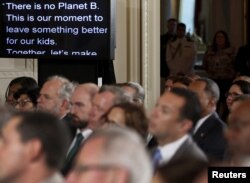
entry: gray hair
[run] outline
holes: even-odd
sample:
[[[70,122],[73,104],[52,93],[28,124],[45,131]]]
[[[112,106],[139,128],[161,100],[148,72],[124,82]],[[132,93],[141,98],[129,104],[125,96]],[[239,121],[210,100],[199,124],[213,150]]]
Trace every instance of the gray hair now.
[[[87,143],[94,139],[99,138],[104,139],[104,143],[102,147],[101,157],[101,163],[104,165],[111,165],[124,168],[128,171],[129,175],[129,183],[150,183],[152,176],[152,167],[151,162],[147,153],[143,142],[139,135],[133,131],[126,128],[110,127],[105,129],[98,129],[91,135],[86,143]]]
[[[208,78],[203,77],[196,80],[197,81],[204,82],[206,85],[204,91],[205,89],[206,94],[215,98],[216,102],[218,102],[220,95],[220,91],[218,86],[216,82]]]
[[[130,81],[131,82],[126,83],[125,86],[128,86],[134,89],[135,89],[136,92],[134,97],[137,99],[141,100],[142,103],[144,103],[145,96],[145,92],[143,87],[138,83]]]
[[[125,95],[124,94],[123,90],[119,87],[112,85],[103,85],[100,89],[98,93],[109,92],[111,93],[115,96],[113,101],[113,105],[121,103],[128,102],[129,100],[127,96]]]
[[[72,94],[74,90],[77,85],[76,83],[71,82],[66,78],[62,76],[55,75],[50,77],[46,80],[48,81],[59,80],[61,82],[61,86],[59,90],[58,91],[59,98],[63,99],[61,100],[65,100],[69,101]]]

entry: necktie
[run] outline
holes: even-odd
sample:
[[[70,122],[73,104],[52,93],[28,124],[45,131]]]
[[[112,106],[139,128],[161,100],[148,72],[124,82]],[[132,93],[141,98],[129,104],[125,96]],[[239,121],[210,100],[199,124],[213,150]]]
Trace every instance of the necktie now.
[[[80,133],[78,133],[76,137],[76,140],[73,146],[70,150],[67,157],[66,158],[66,163],[71,162],[75,156],[80,146],[82,141],[84,138],[82,134]]]
[[[161,154],[160,149],[156,148],[153,154],[153,167],[155,171],[156,169],[159,165],[160,160],[162,159],[162,155]]]

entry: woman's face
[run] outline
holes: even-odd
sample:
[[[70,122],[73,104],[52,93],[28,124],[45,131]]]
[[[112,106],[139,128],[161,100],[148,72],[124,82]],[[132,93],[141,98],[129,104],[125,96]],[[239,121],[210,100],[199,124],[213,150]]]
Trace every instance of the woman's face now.
[[[33,111],[35,108],[34,104],[32,102],[29,97],[25,94],[23,94],[17,99],[16,103],[15,108],[21,111]]]
[[[243,93],[240,88],[240,87],[236,85],[232,85],[229,90],[226,100],[227,106],[229,110],[230,111],[231,111],[232,103],[233,103],[233,99],[237,96],[242,95]]]
[[[115,107],[108,113],[107,118],[108,122],[116,123],[117,125],[122,127],[126,126],[125,117],[124,111],[120,108],[119,107]]]
[[[225,36],[221,33],[217,33],[216,36],[216,43],[218,47],[223,48],[225,47]]]
[[[19,84],[14,84],[10,86],[9,89],[9,90],[6,97],[6,104],[7,104],[14,107],[15,106],[15,102],[16,102],[14,98],[14,94],[21,88],[21,85]]]

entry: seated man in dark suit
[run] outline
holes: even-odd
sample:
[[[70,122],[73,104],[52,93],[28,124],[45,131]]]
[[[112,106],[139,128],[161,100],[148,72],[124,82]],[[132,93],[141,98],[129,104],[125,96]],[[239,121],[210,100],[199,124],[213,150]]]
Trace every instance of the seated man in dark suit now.
[[[39,98],[37,100],[37,108],[40,110],[48,112],[54,114],[59,119],[64,122],[65,122],[71,133],[71,138],[73,138],[75,134],[76,130],[76,128],[70,123],[71,119],[69,115],[68,115],[70,108],[69,101],[72,94],[74,88],[74,84],[70,82],[67,78],[60,76],[55,75],[48,78],[47,80],[43,85],[41,89],[39,94]]]
[[[220,95],[219,88],[215,82],[210,79],[206,78],[200,78],[193,82],[189,85],[189,89],[197,94],[199,98],[201,105],[202,110],[201,117],[197,123],[194,129],[193,134],[193,139],[206,154],[209,159],[218,161],[223,160],[224,155],[226,147],[226,141],[223,135],[223,132],[226,126],[224,122],[220,119],[216,112],[216,105]]]
[[[70,101],[71,107],[70,112],[72,119],[72,125],[77,128],[75,137],[74,138],[68,150],[62,171],[63,175],[66,175],[71,168],[76,155],[81,145],[82,144],[87,140],[88,136],[92,133],[91,129],[87,128],[89,118],[89,114],[92,106],[92,100],[94,96],[98,91],[98,86],[92,83],[86,83],[84,84],[78,85],[75,89],[71,97]]]
[[[158,100],[150,116],[149,127],[149,131],[157,140],[159,145],[155,151],[153,157],[153,161],[155,168],[160,164],[168,163],[184,157],[188,157],[205,161],[207,160],[205,155],[199,147],[194,143],[192,139],[189,135],[189,131],[191,130],[195,123],[200,117],[200,104],[198,98],[195,93],[182,88],[173,88],[172,90],[163,94]]]

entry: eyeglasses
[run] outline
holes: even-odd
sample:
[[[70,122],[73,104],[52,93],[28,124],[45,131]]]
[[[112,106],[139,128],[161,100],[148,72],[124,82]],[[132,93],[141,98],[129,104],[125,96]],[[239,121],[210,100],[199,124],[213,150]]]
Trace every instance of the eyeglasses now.
[[[239,96],[243,94],[241,94],[233,92],[231,93],[229,92],[225,94],[225,96],[226,98],[230,96],[230,97],[234,98]]]
[[[21,107],[23,107],[28,103],[32,101],[28,99],[24,99],[24,100],[17,101],[15,102],[15,106],[18,105]]]

